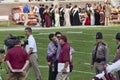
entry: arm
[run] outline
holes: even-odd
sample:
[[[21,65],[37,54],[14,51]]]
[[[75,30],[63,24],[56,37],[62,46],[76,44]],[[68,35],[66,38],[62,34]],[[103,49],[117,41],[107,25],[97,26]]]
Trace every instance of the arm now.
[[[13,71],[13,69],[9,61],[6,61],[7,64],[9,69],[12,71]]]
[[[33,47],[32,49],[31,47],[28,53],[30,55],[31,55],[33,51]]]
[[[69,61],[65,62],[64,68],[62,70],[63,74],[64,73],[68,72],[66,71],[68,66],[69,66],[69,62],[67,62]]]
[[[109,50],[107,46],[105,46],[105,56],[106,64],[107,64],[109,57]]]
[[[115,55],[115,56],[112,62],[114,63],[115,62],[119,59],[120,59],[120,50],[118,48]]]
[[[23,65],[22,71],[24,71],[28,65],[29,64],[29,60],[27,60],[24,66]]]
[[[56,52],[56,47],[51,44],[49,44],[48,47],[47,55],[48,57],[52,57]]]

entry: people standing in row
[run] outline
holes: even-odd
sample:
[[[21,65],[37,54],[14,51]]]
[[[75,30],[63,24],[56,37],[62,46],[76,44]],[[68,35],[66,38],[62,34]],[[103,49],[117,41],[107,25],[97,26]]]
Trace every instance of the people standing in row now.
[[[39,69],[38,65],[39,67],[38,62],[37,49],[36,41],[35,40],[32,34],[32,29],[30,27],[26,27],[25,30],[25,34],[27,38],[28,42],[28,43],[25,48],[28,55],[29,55],[29,59],[30,63],[27,69],[27,75],[29,72],[30,67],[32,67],[34,71],[36,79],[37,80],[42,80],[41,75]]]
[[[101,32],[97,32],[96,35],[96,43],[93,48],[92,55],[91,68],[92,70],[94,66],[95,68],[96,74],[102,73],[102,71],[104,71],[108,61],[109,55],[109,51],[107,46],[103,41],[103,36]]]

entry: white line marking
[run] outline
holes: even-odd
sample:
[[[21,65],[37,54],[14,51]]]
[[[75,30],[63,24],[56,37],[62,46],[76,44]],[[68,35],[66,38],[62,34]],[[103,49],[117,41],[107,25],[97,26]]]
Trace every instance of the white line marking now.
[[[83,71],[73,70],[73,72],[81,73],[88,74],[95,74],[95,73]],[[50,68],[47,66],[39,66],[39,68]]]
[[[81,53],[86,54],[84,53],[88,54],[92,54],[90,53],[82,52],[78,51],[74,51],[77,53]]]
[[[86,65],[90,65],[90,63],[83,63]]]
[[[94,26],[73,26],[69,27],[52,27],[48,28],[36,27],[32,27],[33,30],[44,30],[55,29],[71,29],[82,28],[86,29],[84,28],[88,28],[88,30],[91,29],[92,31],[92,28],[90,27],[96,28],[98,30],[97,28],[100,27],[98,28],[103,28],[104,27],[105,28],[107,26],[96,26],[98,27]],[[16,31],[20,30],[18,31],[23,30],[26,28],[22,27],[18,28],[13,28],[9,27],[11,28],[0,28],[0,31],[14,31],[12,30]],[[119,30],[117,29],[110,29],[113,30]],[[35,31],[33,31],[33,32],[34,32]]]
[[[95,76],[95,73],[83,71],[73,70],[73,72],[75,72],[87,74],[92,74],[93,75],[94,74]]]
[[[69,31],[65,33],[77,34],[82,34],[84,32],[80,31],[82,32],[75,32]]]

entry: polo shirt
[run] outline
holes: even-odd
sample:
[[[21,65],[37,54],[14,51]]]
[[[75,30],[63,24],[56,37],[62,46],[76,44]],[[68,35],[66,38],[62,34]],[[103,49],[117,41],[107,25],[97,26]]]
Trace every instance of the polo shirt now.
[[[5,61],[9,61],[13,69],[22,69],[24,65],[26,62],[26,60],[29,60],[28,55],[20,46],[16,46],[12,48],[8,50],[8,51],[5,57]]]
[[[69,63],[70,61],[70,45],[68,43],[64,43],[61,47],[61,51],[59,55],[58,62],[60,63],[64,63],[68,61]]]

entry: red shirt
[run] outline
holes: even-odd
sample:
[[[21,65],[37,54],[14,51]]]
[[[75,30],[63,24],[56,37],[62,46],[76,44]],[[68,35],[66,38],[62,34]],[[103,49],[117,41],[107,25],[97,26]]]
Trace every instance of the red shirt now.
[[[61,47],[61,50],[58,61],[60,63],[64,63],[68,61],[69,63],[70,61],[70,45],[68,43],[64,43]]]
[[[26,60],[29,60],[28,55],[20,46],[16,46],[12,48],[13,49],[8,50],[7,55],[6,53],[5,61],[9,61],[13,69],[22,69],[24,65],[26,62]]]

